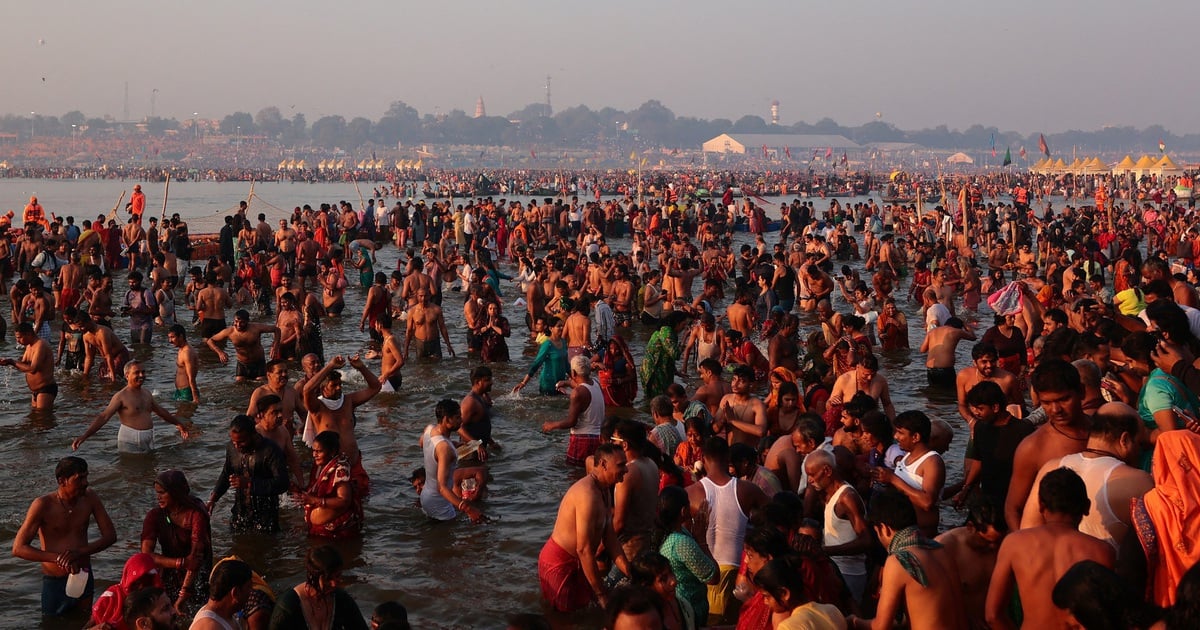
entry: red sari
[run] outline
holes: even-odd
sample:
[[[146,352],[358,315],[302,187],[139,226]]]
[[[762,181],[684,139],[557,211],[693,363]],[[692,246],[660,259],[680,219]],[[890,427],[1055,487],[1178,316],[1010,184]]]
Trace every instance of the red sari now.
[[[340,455],[330,461],[319,470],[314,468],[308,492],[312,496],[319,498],[333,498],[337,496],[338,486],[345,484],[350,488],[351,507],[333,519],[323,524],[313,524],[311,518],[314,506],[305,506],[305,519],[308,524],[309,535],[318,537],[337,539],[355,536],[360,532],[363,520],[363,507],[361,497],[351,480],[351,466],[345,455]]]

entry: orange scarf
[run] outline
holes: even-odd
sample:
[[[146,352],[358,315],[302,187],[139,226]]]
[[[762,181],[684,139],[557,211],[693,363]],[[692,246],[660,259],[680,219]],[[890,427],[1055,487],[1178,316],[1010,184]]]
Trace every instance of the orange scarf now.
[[[1162,432],[1157,440],[1152,465],[1155,487],[1133,503],[1134,527],[1147,555],[1150,572],[1149,589],[1152,602],[1160,606],[1169,606],[1175,604],[1175,591],[1184,573],[1200,560],[1200,472],[1200,436],[1185,430]]]

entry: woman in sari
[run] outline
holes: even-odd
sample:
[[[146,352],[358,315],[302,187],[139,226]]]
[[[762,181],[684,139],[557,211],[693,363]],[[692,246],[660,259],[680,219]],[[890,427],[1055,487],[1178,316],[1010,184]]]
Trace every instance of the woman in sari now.
[[[141,552],[153,555],[154,562],[161,570],[164,588],[179,610],[195,612],[209,600],[208,578],[212,562],[212,546],[209,514],[202,501],[191,494],[189,483],[184,473],[178,470],[167,470],[157,476],[154,487],[158,507],[151,509],[144,519],[141,537]],[[161,554],[153,553],[156,547],[161,547]]]
[[[479,333],[482,338],[481,359],[485,362],[507,362],[511,359],[505,338],[509,337],[511,333],[509,321],[502,314],[500,304],[496,302],[488,302],[486,309],[486,322]]]
[[[550,323],[550,337],[542,343],[534,360],[525,377],[512,391],[516,393],[526,386],[533,376],[541,370],[539,378],[539,392],[544,395],[555,395],[560,393],[557,389],[557,383],[568,378],[567,343],[563,337],[564,325],[564,319],[553,318]]]
[[[641,371],[645,394],[647,399],[664,394],[667,388],[674,380],[676,369],[675,362],[678,356],[678,350],[675,340],[675,330],[670,326],[664,325],[657,331],[653,333],[647,343]]]
[[[297,502],[304,506],[309,535],[319,537],[336,539],[354,536],[359,533],[363,519],[362,497],[356,496],[350,473],[351,465],[347,458],[340,450],[340,435],[334,431],[324,431],[315,436],[312,452],[314,465],[308,490],[298,495]]]
[[[1147,559],[1148,587],[1151,603],[1165,607],[1175,604],[1176,590],[1185,573],[1200,560],[1200,546],[1194,542],[1200,539],[1200,475],[1196,475],[1196,466],[1200,464],[1200,436],[1186,430],[1161,432],[1157,440],[1152,467],[1155,486],[1142,497],[1133,499],[1131,506],[1134,527]]]
[[[600,361],[592,366],[598,371],[600,386],[605,397],[605,405],[619,407],[631,407],[638,391],[637,376],[634,369],[634,360],[626,342],[617,334],[608,341],[607,350]]]

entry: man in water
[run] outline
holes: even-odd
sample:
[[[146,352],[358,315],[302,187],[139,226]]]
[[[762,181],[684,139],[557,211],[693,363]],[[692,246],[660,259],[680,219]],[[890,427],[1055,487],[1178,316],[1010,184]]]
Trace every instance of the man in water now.
[[[224,465],[206,506],[210,514],[218,500],[231,488],[235,491],[230,524],[234,533],[254,531],[274,534],[279,531],[278,515],[279,497],[289,489],[289,478],[285,453],[272,440],[262,437],[256,430],[254,419],[246,415],[238,415],[231,421]]]
[[[593,469],[571,486],[564,496],[558,510],[553,532],[539,554],[538,575],[543,596],[556,611],[567,612],[578,610],[597,600],[602,606],[608,601],[601,561],[597,557],[601,544],[613,556],[617,568],[625,574],[629,573],[628,563],[617,540],[610,516],[612,507],[608,498],[613,487],[624,478],[626,471],[625,453],[616,444],[602,444],[596,449]]]
[[[184,425],[172,414],[159,406],[149,391],[143,389],[147,372],[139,361],[130,361],[125,366],[126,386],[111,397],[109,404],[95,419],[85,432],[72,442],[72,450],[76,450],[111,419],[114,414],[118,415],[121,424],[117,439],[119,452],[128,453],[148,453],[153,450],[153,429],[151,417],[151,411],[167,422],[176,426],[184,439],[188,438],[191,424]]]
[[[570,429],[570,435],[566,457],[568,465],[583,466],[588,457],[592,455],[600,442],[600,434],[605,415],[605,405],[603,393],[598,384],[591,378],[591,365],[586,356],[579,355],[570,360],[570,373],[567,381],[559,383],[559,390],[570,389],[570,402],[566,419],[543,422],[542,431],[547,432],[564,429]]]
[[[482,464],[487,458],[487,449],[493,448],[498,450],[499,446],[492,438],[491,410],[493,403],[490,393],[494,382],[492,370],[486,366],[478,366],[471,371],[471,391],[460,401],[461,424],[458,433],[464,444],[476,440],[480,441],[476,459]]]
[[[463,475],[457,468],[458,455],[450,439],[461,427],[462,419],[459,405],[448,399],[439,402],[435,408],[437,423],[427,427],[419,440],[426,468],[435,471],[434,482],[425,481],[418,490],[421,508],[429,518],[442,521],[453,520],[461,509],[473,522],[481,522],[484,517],[481,511],[469,504],[476,496],[469,496],[467,490],[461,484],[463,479],[470,478],[471,474]]]
[[[130,357],[129,350],[109,327],[98,324],[90,315],[68,308],[64,313],[64,321],[82,332],[85,353],[82,370],[85,377],[89,375],[98,353],[103,361],[100,371],[102,377],[116,381],[116,375],[122,372]]]
[[[298,412],[303,417],[303,404],[301,398],[301,390],[295,387],[289,386],[289,366],[287,360],[277,359],[267,363],[267,374],[266,383],[256,388],[252,393],[245,414],[250,415],[257,413],[258,400],[262,397],[272,395],[279,397],[281,401],[282,424],[293,437],[296,433],[295,416]]]
[[[398,393],[402,387],[403,377],[401,370],[404,364],[404,355],[393,333],[393,317],[386,312],[379,315],[374,324],[381,337],[380,351],[381,363],[381,370],[380,379],[383,384],[382,391],[386,393]]]
[[[129,288],[125,295],[122,313],[129,316],[130,322],[131,344],[149,344],[153,338],[154,319],[158,312],[158,306],[153,290],[145,288],[142,284],[143,276],[141,272],[134,270],[129,273],[128,278]]]
[[[266,355],[262,343],[262,335],[268,333],[274,336],[271,355],[275,359],[278,353],[279,327],[272,325],[251,323],[248,311],[241,309],[235,313],[233,326],[223,329],[207,339],[206,343],[217,355],[222,364],[227,363],[228,356],[217,344],[229,338],[234,346],[237,360],[236,381],[241,382],[249,380],[260,380],[266,376]]]
[[[750,393],[750,388],[754,381],[754,372],[749,366],[740,366],[733,372],[732,393],[726,395],[721,399],[715,417],[714,432],[727,430],[729,443],[743,443],[755,446],[766,433],[767,427],[766,407],[761,400]]]
[[[305,442],[309,443],[310,425],[312,437],[324,431],[335,431],[340,435],[341,451],[351,463],[351,478],[358,496],[366,496],[369,491],[369,479],[362,465],[362,458],[354,432],[356,421],[353,409],[364,404],[380,391],[381,385],[378,379],[356,354],[349,359],[349,364],[361,373],[366,384],[366,388],[344,395],[342,388],[342,374],[336,370],[346,365],[347,360],[339,355],[334,357],[318,372],[304,383],[303,398],[309,413],[304,432]]]
[[[294,486],[300,488],[305,487],[301,472],[299,458],[294,448],[292,441],[293,436],[284,425],[281,398],[273,393],[259,396],[254,411],[254,416],[256,429],[260,435],[271,440],[284,452]]]
[[[985,602],[999,547],[1008,530],[1004,519],[1002,502],[985,495],[976,495],[967,503],[967,518],[965,524],[941,534],[935,540],[946,548],[958,571],[963,591],[963,605],[972,628],[986,628]]]
[[[28,321],[16,325],[14,330],[16,341],[25,348],[20,359],[0,359],[0,365],[13,367],[25,374],[26,383],[32,394],[31,406],[36,411],[51,409],[59,389],[54,376],[54,367],[53,352],[46,341],[37,336],[33,327]]]
[[[28,510],[26,516],[13,541],[13,557],[41,563],[43,575],[42,596],[42,611],[44,615],[61,616],[73,610],[85,614],[91,610],[94,582],[90,573],[91,557],[112,545],[117,539],[115,527],[98,496],[88,488],[88,467],[84,459],[71,456],[59,461],[55,469],[57,489],[34,500]],[[68,576],[81,570],[88,571],[87,583],[81,596],[74,598],[66,596]],[[89,525],[94,517],[100,538],[88,541]],[[40,549],[30,545],[35,535],[39,538]]]
[[[125,627],[131,630],[171,630],[177,627],[179,614],[165,590],[160,587],[148,587],[128,594],[125,598],[123,619],[125,623]]]
[[[975,419],[966,402],[967,394],[974,386],[984,381],[993,382],[1000,386],[1006,395],[1011,410],[1014,404],[1018,409],[1024,404],[1023,395],[1017,376],[999,366],[998,352],[994,346],[985,342],[978,342],[972,349],[973,364],[964,368],[956,375],[956,382],[959,414],[967,421],[969,426],[974,426]]]
[[[179,324],[174,324],[168,330],[168,341],[179,350],[176,356],[175,391],[172,399],[178,402],[189,402],[195,404],[200,403],[200,394],[196,379],[199,364],[198,353],[195,348],[188,344],[184,327]]]
[[[975,341],[976,335],[959,318],[951,317],[945,324],[934,328],[927,332],[919,351],[926,354],[927,379],[930,386],[948,389],[955,386],[956,381],[955,358],[958,343],[963,340]]]
[[[194,307],[198,324],[198,331],[202,339],[207,339],[227,328],[225,316],[226,309],[232,306],[232,298],[226,289],[219,285],[217,274],[213,271],[209,271],[205,276],[205,286],[197,291],[195,298]]]
[[[430,292],[426,289],[422,288],[417,290],[417,303],[409,307],[403,359],[407,362],[411,347],[414,340],[419,343],[418,357],[440,359],[442,355],[439,334],[444,338],[451,357],[456,356],[450,340],[441,307],[430,302]]]

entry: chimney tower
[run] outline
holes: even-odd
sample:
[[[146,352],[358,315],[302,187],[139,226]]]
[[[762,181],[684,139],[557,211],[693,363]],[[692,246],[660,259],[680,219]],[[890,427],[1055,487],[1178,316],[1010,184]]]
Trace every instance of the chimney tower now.
[[[773,100],[770,107],[771,119],[771,125],[775,126],[779,126],[779,108],[780,104],[778,100]]]
[[[480,95],[477,101],[476,106],[474,117],[475,119],[486,117],[486,113],[484,101],[482,95]]]

